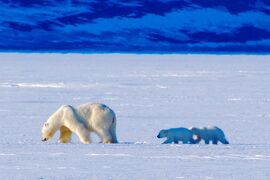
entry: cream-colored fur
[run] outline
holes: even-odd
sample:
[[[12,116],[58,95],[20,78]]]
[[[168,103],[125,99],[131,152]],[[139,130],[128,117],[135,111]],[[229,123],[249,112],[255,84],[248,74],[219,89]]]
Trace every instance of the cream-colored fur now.
[[[66,143],[70,142],[71,137],[72,133],[72,131],[66,127],[64,126],[63,125],[60,129],[60,137],[59,142],[62,143]]]
[[[69,105],[65,105],[60,107],[56,112],[52,114],[44,125],[42,129],[42,133],[43,141],[45,141],[52,138],[56,131],[60,129],[60,136],[59,143],[68,143],[70,140],[72,132],[73,133],[77,134],[79,138],[82,143],[87,144],[91,143],[90,137],[90,133],[93,132],[97,134],[101,139],[102,143],[117,143],[116,130],[116,117],[114,112],[110,108],[103,104],[98,104],[96,103],[92,104],[88,103],[82,105],[77,108],[75,108]]]

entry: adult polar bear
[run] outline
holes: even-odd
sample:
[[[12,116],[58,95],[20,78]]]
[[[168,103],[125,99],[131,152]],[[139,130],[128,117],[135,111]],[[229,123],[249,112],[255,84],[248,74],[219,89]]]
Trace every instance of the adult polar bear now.
[[[79,138],[82,143],[87,144],[91,143],[90,137],[90,132],[95,132],[101,139],[102,143],[117,143],[116,130],[116,116],[113,110],[103,104],[93,103],[94,104],[87,103],[89,104],[84,104],[79,106],[77,109],[72,106],[68,105],[61,106],[56,112],[52,114],[42,128],[42,140],[45,141],[51,139],[57,130],[60,130],[60,136],[59,143],[67,143],[70,141],[72,132],[78,135]]]

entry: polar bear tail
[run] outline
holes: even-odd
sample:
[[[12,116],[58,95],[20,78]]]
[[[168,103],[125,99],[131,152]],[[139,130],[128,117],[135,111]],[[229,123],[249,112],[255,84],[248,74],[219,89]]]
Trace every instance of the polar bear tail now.
[[[111,126],[110,131],[112,138],[112,143],[118,143],[117,137],[116,134],[116,116],[114,116],[112,121],[112,125]]]

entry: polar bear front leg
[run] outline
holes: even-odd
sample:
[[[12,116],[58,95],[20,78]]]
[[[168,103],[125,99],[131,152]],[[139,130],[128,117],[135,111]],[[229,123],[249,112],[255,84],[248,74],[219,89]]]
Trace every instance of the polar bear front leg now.
[[[163,144],[171,144],[173,141],[173,139],[169,138],[162,143]]]
[[[66,143],[70,142],[71,137],[72,133],[72,131],[66,127],[64,126],[63,125],[60,129],[60,135],[59,142],[62,143]]]
[[[205,144],[209,144],[209,139],[207,138],[204,139]]]
[[[177,138],[175,138],[174,141],[175,144],[179,144],[179,142]]]

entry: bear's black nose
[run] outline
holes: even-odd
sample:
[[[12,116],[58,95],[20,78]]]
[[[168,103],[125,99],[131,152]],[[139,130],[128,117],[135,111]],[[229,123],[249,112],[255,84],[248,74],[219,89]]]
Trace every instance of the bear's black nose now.
[[[45,139],[42,139],[42,141],[47,141],[47,138],[43,138]]]

